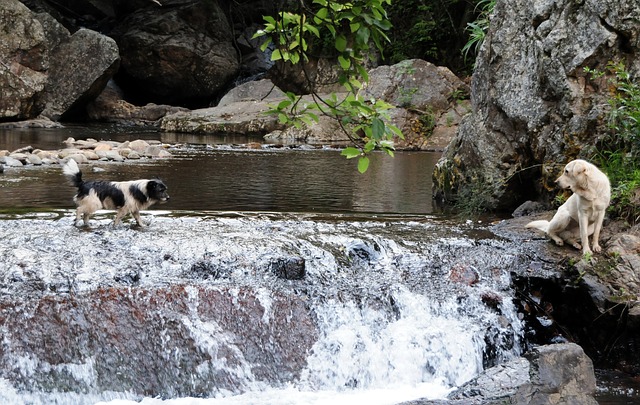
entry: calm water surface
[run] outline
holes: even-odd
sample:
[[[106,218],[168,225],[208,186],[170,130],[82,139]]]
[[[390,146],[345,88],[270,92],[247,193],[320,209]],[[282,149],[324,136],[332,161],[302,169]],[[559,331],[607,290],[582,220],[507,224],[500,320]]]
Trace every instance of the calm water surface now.
[[[151,159],[121,163],[97,162],[81,166],[86,179],[126,180],[140,178],[160,177],[168,184],[171,202],[154,208],[172,210],[223,210],[291,212],[356,212],[410,214],[427,214],[433,211],[431,200],[431,170],[441,154],[424,152],[398,152],[394,158],[381,154],[374,155],[368,172],[363,175],[357,172],[355,160],[348,161],[333,149],[272,148],[265,145],[260,149],[249,149],[240,145],[256,141],[245,137],[220,137],[165,133],[108,126],[110,127],[74,127],[56,129],[0,130],[0,149],[14,150],[28,145],[43,149],[61,149],[66,138],[111,140],[155,139],[180,146],[171,150],[174,156],[168,159]],[[0,209],[27,208],[71,208],[74,191],[63,176],[59,164],[47,167],[6,168],[4,174],[0,175]]]

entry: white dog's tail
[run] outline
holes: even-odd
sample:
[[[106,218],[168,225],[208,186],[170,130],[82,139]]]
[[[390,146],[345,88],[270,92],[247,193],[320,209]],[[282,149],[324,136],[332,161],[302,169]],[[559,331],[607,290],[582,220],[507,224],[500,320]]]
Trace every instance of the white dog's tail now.
[[[63,172],[70,180],[75,187],[79,188],[83,183],[82,177],[82,173],[79,168],[77,162],[73,159],[69,159],[63,167]]]
[[[546,233],[548,230],[550,222],[546,220],[537,220],[531,222],[526,225],[525,224],[525,228],[534,229],[536,229]]]

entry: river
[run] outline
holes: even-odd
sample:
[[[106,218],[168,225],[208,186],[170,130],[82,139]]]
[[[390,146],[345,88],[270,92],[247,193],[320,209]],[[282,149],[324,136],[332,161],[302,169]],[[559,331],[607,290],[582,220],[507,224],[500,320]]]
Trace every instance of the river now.
[[[243,137],[217,137],[162,133],[109,126],[75,127],[49,130],[0,130],[0,150],[25,147],[59,149],[66,137],[119,140],[152,139],[171,145],[172,158],[125,163],[97,162],[82,166],[86,178],[118,180],[159,177],[168,183],[171,201],[142,214],[151,223],[145,230],[127,226],[112,228],[110,212],[96,214],[89,229],[73,227],[73,189],[65,180],[58,165],[7,169],[0,176],[0,325],[3,341],[0,356],[0,402],[10,404],[204,404],[306,405],[362,403],[393,404],[419,398],[439,399],[488,367],[522,354],[523,326],[512,298],[510,271],[527,265],[527,250],[491,233],[484,222],[451,220],[436,214],[431,202],[431,172],[438,153],[399,152],[394,159],[378,153],[364,176],[333,148],[277,147]]]
[[[0,149],[14,150],[27,146],[43,149],[58,149],[63,147],[62,141],[70,136],[79,139],[87,138],[116,140],[155,139],[178,147],[171,150],[173,157],[168,160],[148,160],[126,163],[97,162],[85,169],[85,179],[127,180],[137,178],[160,177],[168,186],[172,200],[161,208],[168,210],[200,210],[340,213],[359,212],[404,214],[427,214],[433,211],[431,193],[431,171],[440,153],[416,152],[398,152],[395,158],[380,153],[375,155],[368,171],[364,174],[357,173],[355,161],[347,161],[335,148],[327,149],[282,148],[266,146],[255,148],[255,139],[240,137],[191,136],[187,135],[137,131],[100,126],[91,128],[50,129],[46,130],[0,130]],[[23,169],[7,169],[0,179],[0,208],[73,208],[72,196],[74,192],[62,175],[60,165],[46,167],[31,167]],[[251,142],[252,148],[245,147]],[[97,168],[102,171],[92,173]]]

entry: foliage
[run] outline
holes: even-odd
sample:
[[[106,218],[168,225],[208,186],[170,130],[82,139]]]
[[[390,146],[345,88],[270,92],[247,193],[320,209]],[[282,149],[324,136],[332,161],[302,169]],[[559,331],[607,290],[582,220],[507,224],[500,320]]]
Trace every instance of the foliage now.
[[[610,132],[600,143],[595,158],[600,166],[610,179],[612,184],[612,203],[610,209],[614,214],[633,222],[640,222],[640,81],[634,79],[625,66],[623,62],[608,62],[606,72],[588,68],[584,69],[595,80],[607,75],[610,86],[610,95],[607,101],[609,109],[607,119]]]
[[[472,21],[478,13],[475,9],[478,0],[405,0],[393,2],[388,8],[389,17],[394,27],[389,31],[390,42],[385,44],[386,63],[397,63],[404,60],[417,58],[426,60],[440,66],[446,66],[456,73],[468,72],[470,68],[459,51],[467,40],[468,35],[465,28],[468,22]]]
[[[461,188],[458,193],[454,205],[455,212],[462,218],[466,218],[475,217],[484,212],[491,207],[494,207],[496,202],[493,194],[496,183],[488,179],[481,177],[471,178],[468,187]]]
[[[365,100],[356,93],[369,78],[364,63],[372,51],[372,42],[379,51],[383,51],[383,42],[389,42],[387,32],[391,27],[384,5],[390,4],[391,0],[356,0],[349,2],[326,0],[299,1],[297,10],[281,11],[275,16],[264,16],[265,26],[253,36],[266,38],[261,50],[274,46],[271,59],[295,64],[308,62],[313,48],[313,41],[329,38],[337,55],[337,62],[340,70],[339,83],[345,88],[347,96],[339,100],[335,94],[328,98],[323,98],[313,92],[311,101],[303,101],[302,96],[287,92],[287,99],[272,107],[270,113],[277,115],[281,123],[299,126],[316,122],[320,113],[336,120],[353,145],[341,153],[348,158],[359,157],[358,170],[365,173],[369,163],[369,153],[376,149],[382,150],[391,155],[394,149],[392,140],[394,136],[402,137],[401,131],[390,122],[388,111],[392,106],[380,100]]]
[[[475,54],[477,54],[484,40],[490,24],[490,16],[493,11],[497,0],[481,0],[476,4],[476,9],[480,11],[479,15],[476,20],[467,24],[467,29],[469,33],[469,41],[462,47],[462,52],[466,58],[468,55],[469,51],[473,50]]]

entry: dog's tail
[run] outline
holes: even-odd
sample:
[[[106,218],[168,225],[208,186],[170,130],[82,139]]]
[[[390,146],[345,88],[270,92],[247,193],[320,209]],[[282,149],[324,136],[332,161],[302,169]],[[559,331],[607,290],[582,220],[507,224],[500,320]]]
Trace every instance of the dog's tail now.
[[[75,187],[79,188],[84,183],[82,179],[82,173],[78,166],[77,162],[71,158],[67,162],[63,167],[63,172],[70,180]]]
[[[549,221],[545,220],[538,220],[530,222],[525,226],[525,228],[532,229],[536,229],[541,231],[545,233],[548,231],[549,225]]]

